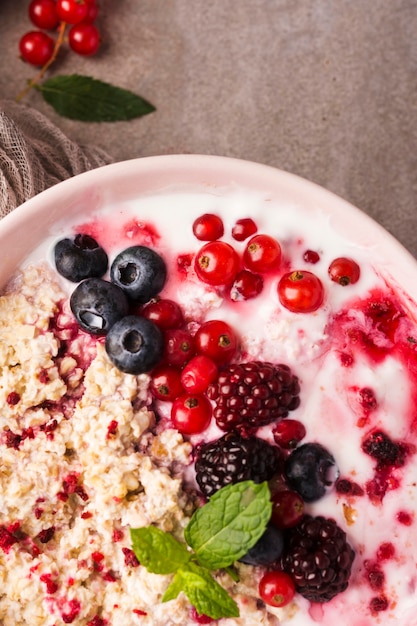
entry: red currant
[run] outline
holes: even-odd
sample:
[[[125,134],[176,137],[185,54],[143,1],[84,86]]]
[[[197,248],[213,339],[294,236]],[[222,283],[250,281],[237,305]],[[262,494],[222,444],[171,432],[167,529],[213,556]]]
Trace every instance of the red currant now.
[[[232,237],[237,241],[243,241],[257,232],[257,227],[255,222],[250,218],[244,218],[236,221],[236,222],[232,229]]]
[[[56,11],[59,19],[69,24],[77,24],[83,21],[87,16],[89,10],[88,7],[88,3],[84,0],[56,0]]]
[[[39,28],[44,29],[55,29],[59,22],[59,18],[56,12],[56,7],[55,0],[32,0],[28,9],[29,17],[33,24]]]
[[[272,503],[272,507],[271,522],[280,529],[285,529],[290,528],[298,524],[304,515],[304,502],[301,496],[297,492],[288,490],[281,490],[273,494],[271,499]]]
[[[183,314],[180,306],[175,301],[167,299],[161,299],[152,301],[145,306],[140,313],[144,317],[153,322],[162,329],[164,330],[181,327],[184,321]]]
[[[174,425],[180,433],[188,435],[198,434],[206,430],[210,423],[212,415],[212,406],[207,396],[200,394],[192,395],[184,394],[176,399],[173,403],[171,411],[171,418]]]
[[[200,249],[195,258],[194,267],[197,275],[200,280],[208,284],[215,286],[231,284],[233,281],[239,269],[239,258],[237,253],[231,245],[222,241],[214,241],[206,244]]]
[[[274,426],[272,433],[276,444],[285,449],[290,449],[295,448],[298,444],[306,435],[306,429],[304,425],[297,420],[291,419],[283,419]]]
[[[214,241],[222,237],[224,233],[224,228],[222,220],[218,215],[206,213],[197,218],[194,222],[192,227],[194,236],[201,241]]]
[[[340,257],[333,260],[328,268],[328,272],[331,280],[343,286],[357,283],[360,277],[360,266],[352,259],[344,257]]]
[[[319,278],[314,274],[308,271],[294,270],[283,275],[278,284],[278,294],[281,304],[290,311],[298,313],[306,313],[316,311],[321,305],[324,298],[324,291],[323,286]]]
[[[236,333],[229,324],[221,320],[211,320],[202,324],[195,335],[195,343],[197,352],[208,357],[218,364],[225,364],[230,362],[236,354],[238,349],[238,341]]]
[[[88,22],[90,23],[94,22],[97,18],[99,11],[98,7],[95,1],[96,0],[85,0],[88,4],[88,11],[87,15],[84,20],[84,22]]]
[[[247,244],[243,254],[243,262],[246,268],[254,272],[263,273],[276,269],[278,269],[281,261],[281,248],[279,243],[273,238],[268,235],[260,234],[251,238]]]
[[[279,570],[267,572],[261,579],[259,585],[259,594],[262,600],[267,604],[276,607],[281,607],[287,605],[293,599],[295,592],[295,586],[291,577],[285,572]]]
[[[23,60],[35,66],[42,66],[50,60],[54,52],[55,42],[50,36],[43,32],[39,31],[32,31],[25,34],[21,39],[19,45],[20,53]]]
[[[199,394],[205,392],[210,384],[216,379],[218,372],[218,368],[215,362],[205,355],[197,355],[188,362],[181,373],[181,382],[183,387],[188,393]]]
[[[170,329],[165,332],[165,347],[164,356],[167,363],[181,368],[195,355],[195,341],[192,335],[187,330],[179,329]]]
[[[316,264],[320,259],[320,255],[315,251],[311,250],[306,250],[303,255],[303,260],[308,263],[312,264]]]
[[[152,371],[150,385],[150,390],[153,396],[159,400],[172,401],[179,396],[183,394],[184,390],[181,381],[181,369],[171,365],[161,364]]]
[[[190,614],[191,619],[195,622],[199,624],[208,624],[213,622],[214,620],[210,617],[204,614],[199,614],[195,608],[196,607],[191,607]]]
[[[238,273],[232,286],[230,296],[233,301],[246,300],[253,298],[260,294],[263,288],[263,278],[259,275],[246,270],[243,270]]]
[[[81,22],[72,26],[69,32],[69,45],[72,50],[78,54],[85,56],[89,56],[96,53],[100,45],[100,34],[97,28],[94,24],[87,22]]]

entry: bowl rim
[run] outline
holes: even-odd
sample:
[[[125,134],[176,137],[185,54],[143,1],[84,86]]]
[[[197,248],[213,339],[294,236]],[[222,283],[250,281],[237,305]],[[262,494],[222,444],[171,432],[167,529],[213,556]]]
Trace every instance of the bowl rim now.
[[[381,256],[385,259],[384,268],[398,287],[403,288],[409,296],[417,301],[417,260],[391,233],[365,212],[324,187],[293,173],[265,164],[233,157],[198,154],[169,154],[134,158],[105,165],[71,177],[52,186],[26,201],[0,220],[0,241],[11,240],[21,242],[17,249],[8,255],[21,260],[30,253],[25,244],[25,236],[22,237],[22,225],[29,223],[36,231],[36,220],[34,216],[50,212],[49,223],[53,223],[83,195],[90,193],[93,188],[110,190],[115,186],[127,194],[141,186],[149,191],[176,181],[180,183],[197,182],[210,186],[222,186],[235,182],[241,186],[284,195],[304,204],[318,205],[331,216],[338,227],[355,241],[361,240],[366,231],[366,241],[379,250]],[[26,239],[33,237],[33,233],[27,235]],[[0,283],[6,280],[0,275]],[[14,261],[9,258],[9,266]]]

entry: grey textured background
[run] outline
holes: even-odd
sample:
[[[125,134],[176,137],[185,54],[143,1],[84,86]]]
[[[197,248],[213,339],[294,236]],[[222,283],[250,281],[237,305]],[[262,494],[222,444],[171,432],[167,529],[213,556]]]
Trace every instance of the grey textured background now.
[[[103,44],[98,56],[87,59],[68,53],[62,55],[52,74],[80,72],[126,87],[148,99],[158,108],[155,113],[134,121],[109,124],[88,124],[66,120],[56,115],[35,91],[23,101],[44,113],[73,140],[102,147],[116,160],[159,154],[194,153],[225,155],[256,161],[290,171],[326,187],[370,214],[417,256],[417,0],[98,0]],[[35,71],[19,60],[17,47],[20,36],[31,28],[27,15],[28,0],[0,0],[0,98],[14,98]]]

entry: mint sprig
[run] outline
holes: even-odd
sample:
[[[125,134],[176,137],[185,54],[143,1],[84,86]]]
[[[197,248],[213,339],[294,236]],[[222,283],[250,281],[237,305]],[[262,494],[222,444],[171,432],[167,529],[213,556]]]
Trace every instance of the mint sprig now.
[[[190,562],[186,569],[181,569],[177,571],[171,584],[166,591],[162,599],[165,602],[176,598],[181,591],[186,595],[190,602],[196,609],[199,614],[207,615],[213,619],[219,619],[223,617],[239,617],[239,610],[236,603],[227,592],[212,576],[209,570],[195,563]]]
[[[175,599],[182,591],[199,613],[215,619],[240,616],[237,604],[213,577],[211,571],[229,567],[255,545],[264,532],[271,515],[272,508],[268,483],[256,484],[252,481],[244,481],[239,483],[222,488],[202,507],[195,512],[185,530],[184,536],[189,548],[170,534],[152,526],[130,530],[132,547],[139,562],[151,572],[159,574],[175,574],[162,599],[163,602]]]
[[[254,545],[262,535],[271,516],[272,506],[270,500],[270,491],[266,482],[260,484],[241,482],[216,492],[205,506],[195,512],[185,531],[185,540],[193,549],[200,563],[206,567],[213,569],[219,569],[227,567],[240,558]]]
[[[131,530],[132,547],[141,564],[149,571],[158,574],[169,574],[174,573],[180,568],[186,565],[191,560],[191,553],[187,550],[186,546],[178,541],[171,535],[153,526]]]

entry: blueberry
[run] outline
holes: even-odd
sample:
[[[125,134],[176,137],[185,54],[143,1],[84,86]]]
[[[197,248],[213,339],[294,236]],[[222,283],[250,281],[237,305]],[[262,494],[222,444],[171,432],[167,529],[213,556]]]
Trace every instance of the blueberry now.
[[[55,265],[58,272],[65,278],[73,282],[78,282],[90,277],[101,277],[106,273],[108,266],[108,256],[104,250],[93,238],[88,235],[82,234],[77,234],[73,239],[67,238],[61,240],[56,243],[54,250]]]
[[[304,501],[308,503],[313,502],[323,497],[329,488],[333,486],[338,476],[338,472],[335,459],[325,447],[318,443],[306,443],[295,449],[288,457],[284,466],[284,471],[288,485],[300,494]]]
[[[164,346],[163,335],[160,329],[151,321],[143,317],[132,315],[128,315],[117,322],[112,326],[106,338],[105,347],[108,355],[110,359],[117,368],[123,372],[133,374],[139,374],[147,372],[154,368],[158,363],[162,357]]]
[[[258,541],[244,556],[240,558],[240,562],[250,565],[269,566],[276,562],[280,557],[283,550],[284,542],[283,534],[281,530],[271,524],[267,526],[267,527],[264,533]]]
[[[159,293],[165,284],[167,271],[165,262],[159,254],[149,247],[137,245],[127,248],[117,255],[111,266],[110,273],[111,281],[123,289],[130,298],[140,303],[146,303]]]
[[[113,324],[127,314],[129,309],[128,299],[124,292],[120,288],[113,284],[100,278],[88,278],[77,285],[70,297],[70,306],[73,313],[79,324],[83,329],[91,334],[98,335],[105,335]]]

